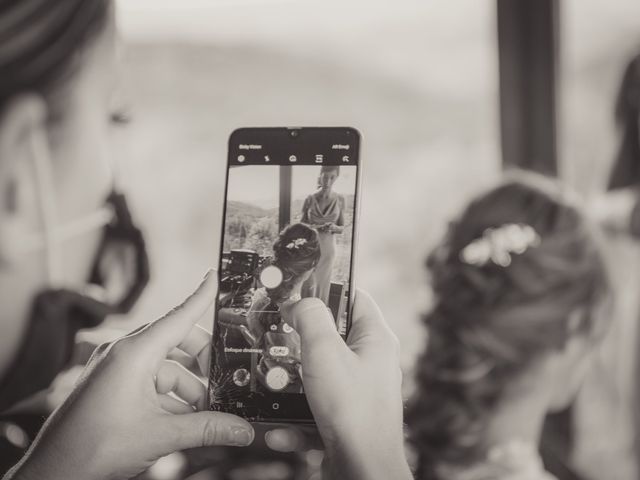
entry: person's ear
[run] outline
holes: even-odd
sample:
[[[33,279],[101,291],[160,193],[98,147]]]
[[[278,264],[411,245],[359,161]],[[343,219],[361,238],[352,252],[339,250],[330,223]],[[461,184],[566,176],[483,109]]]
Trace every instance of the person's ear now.
[[[584,324],[586,320],[586,312],[584,308],[575,308],[569,315],[567,323],[567,335],[572,336],[580,332],[584,328]]]
[[[0,112],[0,267],[10,267],[14,262],[21,242],[25,237],[27,227],[31,222],[33,214],[34,187],[33,156],[38,154],[33,147],[37,144],[42,148],[49,148],[46,125],[47,119],[47,108],[45,100],[39,94],[22,94],[8,101]]]
[[[586,336],[584,331],[586,319],[586,312],[584,308],[580,307],[570,311],[564,327],[565,331],[564,333],[565,339],[564,343],[557,351],[557,356],[562,357],[573,357],[577,348],[584,343]]]

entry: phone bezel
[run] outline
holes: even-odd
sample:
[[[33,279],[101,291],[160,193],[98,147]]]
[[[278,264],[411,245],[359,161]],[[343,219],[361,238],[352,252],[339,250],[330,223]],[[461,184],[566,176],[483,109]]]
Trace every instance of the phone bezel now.
[[[227,158],[225,170],[225,183],[223,201],[223,212],[221,220],[220,241],[218,265],[218,278],[220,282],[220,274],[222,267],[222,257],[226,224],[227,204],[227,198],[229,183],[229,173],[231,169],[232,147],[242,141],[252,143],[250,139],[258,131],[261,138],[265,134],[274,136],[273,142],[282,142],[282,138],[286,138],[290,142],[296,142],[300,136],[309,131],[320,132],[329,136],[334,132],[346,133],[353,136],[355,148],[356,181],[354,199],[352,236],[349,285],[349,312],[347,316],[345,341],[348,336],[351,328],[356,289],[355,284],[356,260],[358,237],[358,222],[360,217],[362,165],[362,135],[358,130],[352,127],[247,127],[236,129],[230,134],[227,146]],[[215,409],[215,410],[239,415],[253,423],[267,424],[271,425],[290,424],[315,425],[314,419],[304,394],[279,393],[268,393],[270,401],[287,404],[284,408],[298,403],[296,410],[304,414],[292,418],[280,417],[245,415],[235,409]],[[218,332],[217,321],[219,296],[216,295],[213,332],[211,344],[211,356],[209,368],[209,379],[207,405],[213,411],[210,395],[212,390],[211,373],[216,358],[214,350]],[[296,131],[298,135],[292,135],[291,131]],[[239,136],[247,140],[238,140]],[[246,400],[252,397],[248,394]]]

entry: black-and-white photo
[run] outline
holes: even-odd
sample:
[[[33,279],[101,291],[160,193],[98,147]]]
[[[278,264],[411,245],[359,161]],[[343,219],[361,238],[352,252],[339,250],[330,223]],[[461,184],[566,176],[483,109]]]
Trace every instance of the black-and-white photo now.
[[[0,0],[0,477],[4,480],[636,480],[640,478],[640,193],[640,2],[631,0]]]
[[[229,169],[218,319],[220,328],[232,330],[221,334],[225,341],[221,349],[234,369],[232,375],[222,373],[221,388],[231,381],[238,387],[297,393],[302,393],[301,347],[295,319],[289,312],[291,306],[303,298],[317,297],[331,310],[338,332],[346,334],[351,253],[357,167],[348,165],[296,166],[246,165]],[[284,185],[278,180],[282,168],[291,169],[292,178],[290,184]],[[284,212],[292,220],[288,224],[282,217]]]

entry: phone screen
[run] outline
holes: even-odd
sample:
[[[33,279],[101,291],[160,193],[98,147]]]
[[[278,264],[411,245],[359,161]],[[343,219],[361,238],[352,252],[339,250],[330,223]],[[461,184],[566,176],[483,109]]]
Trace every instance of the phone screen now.
[[[250,128],[235,130],[229,141],[225,200],[219,270],[219,293],[216,306],[209,383],[210,409],[237,414],[252,421],[310,423],[313,419],[304,394],[301,343],[296,320],[290,313],[292,306],[302,298],[315,297],[323,301],[332,313],[338,331],[345,338],[349,331],[354,291],[353,272],[358,200],[360,135],[354,128]]]

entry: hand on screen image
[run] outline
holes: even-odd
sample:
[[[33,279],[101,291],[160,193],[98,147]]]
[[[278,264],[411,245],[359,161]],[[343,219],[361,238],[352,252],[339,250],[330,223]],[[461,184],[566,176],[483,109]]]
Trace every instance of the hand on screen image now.
[[[327,231],[332,234],[339,234],[343,233],[343,231],[344,227],[340,225],[334,224],[336,223],[332,223],[327,227]]]
[[[327,232],[333,234],[339,234],[343,232],[344,227],[336,224],[337,223],[328,223],[317,229],[322,232]]]
[[[316,230],[320,232],[326,232],[330,231],[332,224],[333,223],[329,222],[324,224],[315,226]]]

